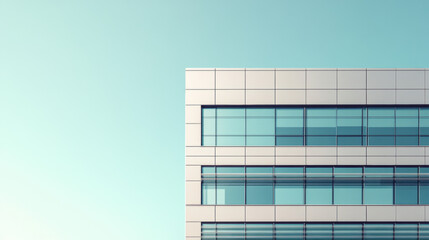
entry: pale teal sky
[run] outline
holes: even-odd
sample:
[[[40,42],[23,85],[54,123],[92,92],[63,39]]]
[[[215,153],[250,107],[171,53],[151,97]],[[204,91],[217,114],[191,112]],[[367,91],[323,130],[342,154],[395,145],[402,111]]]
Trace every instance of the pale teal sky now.
[[[192,67],[429,67],[429,0],[361,0],[268,1],[256,0],[184,0],[180,1],[110,0],[0,0],[0,240],[43,240],[184,239],[184,68]]]

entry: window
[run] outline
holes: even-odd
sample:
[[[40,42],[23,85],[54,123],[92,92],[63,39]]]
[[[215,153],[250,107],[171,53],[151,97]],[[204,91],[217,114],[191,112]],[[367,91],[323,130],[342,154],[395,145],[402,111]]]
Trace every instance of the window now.
[[[244,167],[217,167],[216,172],[217,176],[216,185],[216,204],[221,205],[242,205],[246,202],[244,200],[245,194],[244,169]]]
[[[234,239],[287,240],[285,239],[294,240],[300,239],[311,240],[334,240],[354,239],[377,240],[394,240],[405,239],[409,240],[418,239],[428,239],[429,224],[425,223],[417,223],[412,222],[408,223],[201,223],[202,240],[230,240]]]
[[[284,205],[304,204],[304,167],[275,167],[275,193],[274,191],[275,198],[275,204],[279,205],[286,204]]]
[[[352,106],[248,106],[214,107],[202,106],[201,145],[206,146],[300,146],[306,145],[311,146],[396,146],[429,146],[429,107],[419,106]]]
[[[369,204],[369,205],[373,204],[377,205],[378,204],[393,204],[393,167],[365,167],[365,173],[364,196],[364,204]]]
[[[201,197],[202,205],[273,205],[363,205],[416,205],[429,203],[429,167],[404,167],[400,166],[390,167],[343,167],[339,166],[329,167],[286,167],[282,166],[268,167],[203,167],[201,171],[202,182]]]

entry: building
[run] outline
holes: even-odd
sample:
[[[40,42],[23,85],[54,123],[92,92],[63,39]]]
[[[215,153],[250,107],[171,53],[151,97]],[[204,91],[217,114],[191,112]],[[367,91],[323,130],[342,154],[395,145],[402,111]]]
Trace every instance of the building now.
[[[245,239],[429,239],[429,69],[186,69],[186,240]]]

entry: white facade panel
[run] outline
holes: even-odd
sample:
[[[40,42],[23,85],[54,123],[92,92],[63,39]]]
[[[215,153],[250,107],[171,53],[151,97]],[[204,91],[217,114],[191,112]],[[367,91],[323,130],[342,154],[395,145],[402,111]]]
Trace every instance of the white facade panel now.
[[[246,89],[275,89],[275,71],[246,71]]]
[[[240,70],[236,71],[216,71],[216,89],[245,89],[245,71],[243,70]]]
[[[304,91],[306,84],[306,71],[304,70],[299,70],[295,71],[276,71],[276,89],[303,89]]]

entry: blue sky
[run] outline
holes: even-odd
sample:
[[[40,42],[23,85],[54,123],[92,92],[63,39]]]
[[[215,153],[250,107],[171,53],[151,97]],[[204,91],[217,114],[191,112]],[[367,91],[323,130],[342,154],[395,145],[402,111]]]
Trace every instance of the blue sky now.
[[[5,240],[184,239],[184,68],[189,67],[399,67],[414,68],[429,67],[429,1],[421,0],[398,1],[394,0],[361,1],[327,0],[280,0],[270,1],[248,0],[219,1],[187,0],[180,1],[90,0],[59,1],[49,0],[0,0],[0,238]]]

